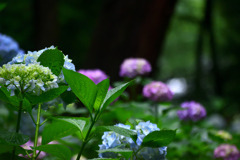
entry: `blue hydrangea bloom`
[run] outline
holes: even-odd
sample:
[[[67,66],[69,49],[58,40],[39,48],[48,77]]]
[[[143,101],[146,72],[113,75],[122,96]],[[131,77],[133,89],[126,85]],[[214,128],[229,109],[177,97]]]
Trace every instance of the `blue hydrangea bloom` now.
[[[13,39],[11,37],[0,33],[0,66],[2,66],[2,65],[7,63],[8,62],[14,57],[18,54],[21,55],[25,54],[24,53],[24,51],[20,49],[18,43]]]
[[[135,125],[135,130],[131,130],[135,132],[136,132],[138,136],[137,139],[137,144],[129,137],[127,137],[123,136],[111,131],[112,132],[104,132],[104,134],[102,137],[103,140],[101,145],[99,145],[101,151],[103,149],[108,149],[117,147],[124,148],[130,146],[130,150],[131,149],[135,151],[138,150],[145,136],[154,131],[156,131],[160,130],[157,126],[156,124],[150,123],[150,121],[146,121],[148,122],[140,122],[136,127]],[[138,157],[147,160],[165,160],[166,158],[167,151],[167,147],[163,146],[165,147],[155,148],[145,147],[138,152],[137,157],[133,158],[136,159]],[[101,158],[117,158],[118,155],[115,153],[106,152],[108,153],[103,153],[99,154],[100,159]],[[114,126],[116,126],[121,127],[126,129],[130,129],[130,125],[118,124]]]

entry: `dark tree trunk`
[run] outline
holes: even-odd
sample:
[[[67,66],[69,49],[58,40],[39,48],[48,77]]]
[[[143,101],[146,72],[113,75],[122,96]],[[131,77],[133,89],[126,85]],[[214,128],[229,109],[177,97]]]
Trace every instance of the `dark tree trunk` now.
[[[34,0],[34,23],[35,41],[36,47],[35,45],[36,50],[42,49],[49,46],[53,45],[57,46],[58,34],[58,28],[57,9],[57,4],[58,0]]]
[[[125,58],[132,57],[139,57],[146,58],[152,65],[154,70],[156,68],[156,64],[157,60],[165,35],[169,22],[169,20],[173,12],[174,7],[176,3],[176,0],[116,0],[107,2],[100,18],[99,24],[94,35],[88,58],[85,64],[84,68],[99,68],[105,71],[109,75],[111,76],[111,80],[115,80],[119,78],[118,74],[120,65]]]
[[[203,44],[204,40],[208,40],[209,38],[209,45],[212,63],[212,68],[211,72],[214,84],[214,91],[216,95],[221,96],[222,94],[222,81],[219,70],[218,60],[217,51],[214,33],[213,26],[213,19],[212,15],[213,5],[212,6],[213,2],[212,0],[206,0],[205,4],[204,17],[200,24],[200,28],[198,38],[196,50],[196,72],[195,87],[196,95],[200,97],[203,96],[204,92],[202,90],[206,84],[201,83],[202,81],[203,76],[202,69],[203,64],[202,64]]]

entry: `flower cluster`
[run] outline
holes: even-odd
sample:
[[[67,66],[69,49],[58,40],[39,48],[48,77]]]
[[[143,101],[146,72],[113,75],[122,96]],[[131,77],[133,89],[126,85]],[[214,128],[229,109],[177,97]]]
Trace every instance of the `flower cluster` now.
[[[216,158],[220,158],[224,160],[238,160],[240,157],[240,153],[236,146],[227,144],[223,144],[219,146],[214,150],[214,157]]]
[[[44,67],[38,64],[30,64],[27,66],[24,64],[17,64],[9,65],[11,64],[6,64],[2,66],[4,67],[0,67],[0,83],[3,85],[7,86],[8,90],[11,90],[11,95],[12,95],[16,94],[13,92],[17,89],[22,92],[32,92],[39,95],[41,91],[45,91],[53,88],[57,88],[58,87],[57,80],[57,76],[54,75],[48,67]]]
[[[158,81],[154,81],[149,84],[145,85],[143,89],[143,96],[148,98],[149,99],[153,101],[158,101],[156,102],[163,101],[168,101],[172,100],[173,96],[173,94],[170,90],[167,85],[162,82]]]
[[[19,54],[10,61],[9,64],[21,63],[24,64],[28,65],[29,64],[34,64],[38,63],[37,60],[42,53],[47,50],[54,49],[56,48],[54,46],[50,46],[52,47],[47,48],[37,51],[32,51],[34,52],[28,51],[28,53],[24,55],[20,54]],[[73,63],[72,62],[71,64],[72,60],[68,58],[68,55],[64,56],[64,61],[65,59],[64,65],[63,67],[67,69],[74,70],[75,72],[75,67]]]
[[[126,77],[131,78],[135,77],[139,75],[144,75],[150,72],[151,72],[151,67],[150,63],[146,60],[142,58],[127,58],[129,59],[125,59],[123,63],[121,65],[120,69],[120,73],[119,73],[121,77]]]
[[[0,66],[1,66],[6,63],[10,61],[13,57],[17,55],[17,54],[22,55],[24,54],[23,50],[20,49],[18,44],[15,40],[8,36],[0,33]]]
[[[137,125],[136,125],[134,130],[133,131],[137,133],[137,139],[136,144],[130,137],[126,137],[117,133],[110,131],[112,132],[104,132],[104,134],[102,137],[103,140],[101,145],[99,145],[100,149],[100,150],[113,148],[116,147],[120,146],[122,148],[130,146],[130,149],[137,151],[141,145],[143,140],[145,136],[154,131],[156,131],[160,130],[157,126],[156,124],[150,123],[150,121],[146,121],[148,122],[141,122]],[[166,156],[167,152],[167,147],[154,148],[146,147],[142,149],[138,152],[138,154],[133,158],[137,159],[137,157],[142,158],[146,160],[164,160]],[[116,158],[117,154],[115,153],[108,152],[99,154],[100,159],[101,158]],[[118,124],[114,126],[116,126],[130,130],[130,125]]]
[[[184,120],[188,120],[197,121],[206,116],[206,111],[204,107],[200,104],[194,101],[189,101],[191,102],[185,102],[181,104],[181,107],[185,109],[183,110],[181,110],[177,111],[177,112],[179,119]]]
[[[97,84],[105,79],[109,78],[108,77],[102,70],[98,69],[94,69],[90,70],[92,69],[85,70],[82,69],[78,70],[78,72],[86,76],[92,80],[95,84]]]
[[[38,95],[42,92],[40,91],[46,91],[53,88],[57,88],[58,87],[58,83],[62,83],[65,82],[64,77],[62,71],[61,73],[58,77],[52,73],[50,69],[47,67],[43,67],[37,60],[42,53],[47,50],[54,49],[55,49],[53,45],[51,47],[43,49],[38,51],[33,51],[35,52],[28,51],[28,54],[19,54],[15,57],[7,64],[0,68],[0,83],[7,86],[8,89],[11,90],[11,95],[14,95],[14,89],[18,89],[23,92],[31,92]],[[72,64],[70,59],[68,59],[68,56],[64,56],[64,61],[65,59],[64,65],[63,67],[67,69],[75,70],[75,68],[74,64]]]

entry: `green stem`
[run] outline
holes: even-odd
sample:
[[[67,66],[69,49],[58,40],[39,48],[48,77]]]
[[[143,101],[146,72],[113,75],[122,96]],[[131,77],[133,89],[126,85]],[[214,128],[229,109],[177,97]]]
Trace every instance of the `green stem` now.
[[[38,108],[37,119],[36,126],[35,135],[34,144],[34,148],[32,160],[34,160],[38,157],[37,156],[35,148],[37,147],[38,138],[38,135],[40,124],[41,108],[41,104],[39,104]]]
[[[35,125],[36,125],[36,122],[33,116],[32,117],[32,113],[29,113]]]
[[[19,105],[18,116],[17,122],[16,133],[18,133],[20,128],[21,112],[22,113],[21,111],[22,109],[23,100],[21,100]],[[12,153],[12,160],[14,160],[15,156],[16,147],[15,145]]]
[[[131,160],[133,160],[134,156],[138,154],[137,153],[144,147],[140,147],[136,152],[135,151],[133,155],[132,153]]]
[[[96,121],[96,117],[99,115],[95,115],[94,119],[91,124],[90,128],[89,128],[86,136],[83,141],[83,143],[78,155],[76,160],[80,160],[80,158],[82,154],[84,148],[88,141],[89,141],[88,138],[92,129],[92,128],[94,125]]]

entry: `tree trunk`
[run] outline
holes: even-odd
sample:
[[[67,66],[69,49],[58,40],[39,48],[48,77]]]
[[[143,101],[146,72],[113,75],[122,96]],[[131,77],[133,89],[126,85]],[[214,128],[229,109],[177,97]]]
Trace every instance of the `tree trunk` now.
[[[84,66],[86,68],[99,68],[105,71],[109,75],[111,76],[111,80],[115,80],[120,79],[118,75],[120,66],[124,59],[130,57],[139,57],[146,58],[152,65],[154,71],[156,68],[156,64],[157,60],[165,35],[169,22],[169,20],[173,12],[174,7],[176,3],[176,0],[130,0],[113,0],[115,1],[110,1],[106,4],[100,17],[99,23],[94,36],[93,39],[88,56],[88,58]]]

